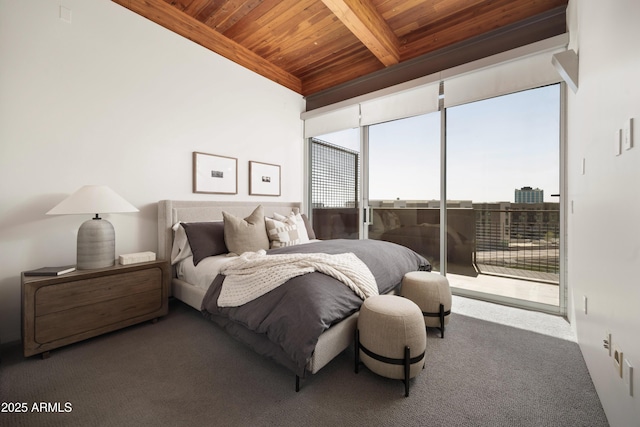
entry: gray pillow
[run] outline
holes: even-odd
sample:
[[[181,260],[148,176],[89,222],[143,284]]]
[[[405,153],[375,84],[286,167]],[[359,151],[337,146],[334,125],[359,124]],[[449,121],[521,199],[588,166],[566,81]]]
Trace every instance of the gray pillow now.
[[[311,224],[306,214],[301,214],[302,220],[303,218],[304,223],[309,239],[316,239],[316,236]]]
[[[261,249],[268,250],[270,244],[266,229],[263,208],[260,204],[247,218],[241,219],[227,212],[223,211],[222,213],[224,221],[224,239],[229,252],[234,253],[239,255],[245,252],[254,252]]]
[[[194,267],[204,258],[221,254],[228,252],[224,237],[224,224],[221,220],[216,222],[203,222],[181,223],[186,233],[193,256]]]

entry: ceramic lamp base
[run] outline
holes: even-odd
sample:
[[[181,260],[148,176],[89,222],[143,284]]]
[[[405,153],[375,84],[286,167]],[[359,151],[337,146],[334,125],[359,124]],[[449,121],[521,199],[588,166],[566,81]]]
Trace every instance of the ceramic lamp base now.
[[[77,242],[77,264],[76,268],[80,270],[95,269],[109,267],[115,265],[115,232],[111,223],[102,219],[92,219],[83,223],[78,231]]]

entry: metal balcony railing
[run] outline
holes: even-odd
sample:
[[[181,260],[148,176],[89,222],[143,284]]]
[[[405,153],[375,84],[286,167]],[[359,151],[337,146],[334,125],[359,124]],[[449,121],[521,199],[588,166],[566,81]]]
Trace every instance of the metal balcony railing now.
[[[559,272],[559,238],[560,234],[559,221],[559,210],[496,210],[476,209],[476,248],[474,254],[474,262],[479,271],[485,273],[499,273],[533,279],[539,279],[557,283]]]
[[[447,249],[448,271],[453,273],[474,276],[479,273],[502,275],[559,284],[559,210],[528,207],[518,210],[512,208],[507,210],[491,209],[481,205],[470,208],[448,208]],[[436,270],[440,264],[439,241],[439,208],[375,208],[372,212],[372,219],[369,228],[369,238],[390,241],[409,247],[429,260]],[[325,208],[315,207],[313,211],[313,227],[319,239],[353,238],[358,239],[358,209],[350,207],[340,208]]]

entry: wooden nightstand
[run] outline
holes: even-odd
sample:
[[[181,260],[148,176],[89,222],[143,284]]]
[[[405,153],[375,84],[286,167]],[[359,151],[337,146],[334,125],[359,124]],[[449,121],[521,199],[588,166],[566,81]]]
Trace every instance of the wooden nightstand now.
[[[171,269],[168,261],[154,261],[123,266],[119,265],[101,269],[77,271],[59,276],[26,276],[22,273],[22,327],[23,349],[25,357],[42,353],[43,358],[48,357],[50,350],[148,320],[154,320],[168,313],[168,293]]]

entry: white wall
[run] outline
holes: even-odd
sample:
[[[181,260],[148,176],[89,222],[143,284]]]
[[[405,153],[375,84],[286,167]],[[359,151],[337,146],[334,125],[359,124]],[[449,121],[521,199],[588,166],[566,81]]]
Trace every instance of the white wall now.
[[[574,207],[568,222],[568,276],[574,310],[572,316],[575,323],[580,346],[611,426],[638,426],[640,418],[640,280],[638,275],[640,264],[640,124],[640,51],[638,45],[640,38],[640,3],[636,0],[596,1],[588,0],[571,0],[568,17],[571,34],[570,46],[579,53],[579,88],[576,94],[570,92],[568,103],[568,196]],[[613,360],[602,346],[606,330],[612,331],[613,339],[635,368],[635,396],[630,398],[625,381],[614,372]],[[636,120],[636,147],[618,157],[614,156],[614,135],[631,116]],[[583,296],[588,300],[587,315],[583,309]],[[585,158],[585,174],[581,170],[581,160]]]
[[[282,165],[282,201],[302,201],[303,149],[301,113],[304,101],[301,96],[239,66],[107,0],[0,0],[0,289],[0,339],[2,343],[20,339],[20,271],[43,266],[75,263],[77,227],[87,218],[80,216],[45,216],[47,211],[84,184],[106,184],[140,209],[140,213],[103,215],[115,225],[117,254],[157,249],[157,212],[155,203],[160,199],[217,200],[273,200],[248,195],[248,160],[253,160]],[[238,194],[234,196],[192,194],[192,155],[193,150],[238,158]],[[71,24],[60,19],[60,5],[71,11]]]

